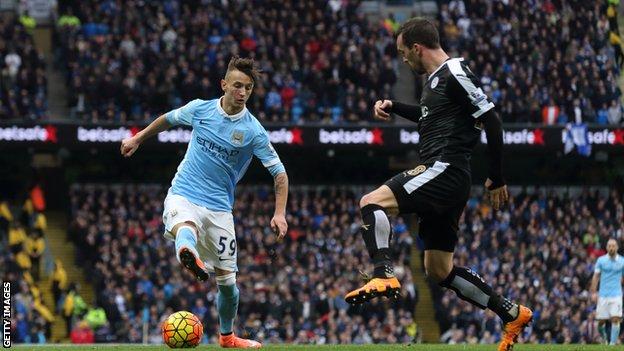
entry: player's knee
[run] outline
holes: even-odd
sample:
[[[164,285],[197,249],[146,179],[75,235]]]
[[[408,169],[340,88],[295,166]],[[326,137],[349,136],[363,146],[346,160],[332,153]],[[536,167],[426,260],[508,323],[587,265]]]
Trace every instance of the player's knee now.
[[[361,209],[367,205],[372,203],[372,197],[370,193],[368,194],[366,194],[361,198],[359,204]]]
[[[365,194],[360,200],[360,208],[363,208],[368,205],[373,204],[380,205],[380,200],[378,195],[374,192],[370,192],[372,193]]]
[[[234,272],[228,272],[228,273],[217,275],[215,279],[216,279],[217,285],[229,286],[237,284],[236,283],[236,273]]]
[[[429,267],[425,267],[425,273],[429,279],[436,283],[439,283],[443,281],[448,277],[451,272],[446,266],[433,266]]]
[[[185,222],[179,223],[175,225],[172,231],[172,232],[175,236],[181,228],[186,227],[190,227],[190,228],[197,236],[198,229],[197,225],[193,222],[191,221],[187,221]]]

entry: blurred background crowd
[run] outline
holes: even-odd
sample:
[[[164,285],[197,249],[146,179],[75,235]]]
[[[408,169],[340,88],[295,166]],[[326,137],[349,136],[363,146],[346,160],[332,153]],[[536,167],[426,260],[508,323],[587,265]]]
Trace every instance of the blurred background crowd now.
[[[405,85],[398,80],[400,60],[397,56],[394,35],[400,24],[392,13],[380,20],[373,20],[362,11],[363,1],[322,1],[271,1],[104,1],[60,1],[57,11],[52,54],[48,61],[34,48],[28,21],[9,16],[0,21],[0,53],[2,57],[2,99],[0,118],[46,119],[47,111],[45,61],[62,74],[71,115],[78,119],[93,122],[144,122],[196,98],[213,99],[221,94],[219,83],[230,57],[235,54],[256,59],[265,74],[256,86],[248,107],[261,121],[300,124],[310,123],[339,124],[372,122],[371,105],[379,98],[394,98]],[[438,0],[435,20],[440,30],[442,47],[451,55],[465,57],[506,123],[559,124],[579,121],[604,125],[622,125],[620,72],[624,57],[620,42],[616,7],[600,1],[532,1]]]
[[[411,238],[403,221],[399,219],[393,223],[396,235],[395,255],[398,261],[397,273],[404,283],[403,298],[395,301],[379,300],[366,306],[351,309],[342,296],[361,282],[358,269],[367,270],[368,257],[359,233],[360,221],[356,195],[349,190],[335,188],[295,190],[291,193],[287,210],[290,229],[284,243],[277,244],[269,226],[274,208],[272,188],[240,188],[234,212],[237,240],[239,274],[237,280],[241,295],[238,319],[239,334],[248,332],[267,342],[321,343],[411,342],[417,335],[412,316],[418,296],[412,283],[409,265]],[[162,203],[167,188],[123,186],[116,187],[96,186],[77,187],[70,193],[71,207],[69,237],[79,248],[78,264],[86,269],[97,293],[96,304],[105,310],[110,331],[101,335],[114,335],[116,342],[141,342],[142,326],[147,314],[151,342],[161,343],[159,323],[173,311],[189,310],[202,320],[207,337],[214,340],[218,334],[218,319],[214,306],[216,294],[214,283],[198,283],[180,267],[174,255],[173,244],[163,238]]]
[[[544,190],[531,194],[522,193],[512,197],[509,208],[493,213],[491,208],[475,198],[471,199],[466,208],[461,226],[460,242],[456,251],[456,263],[470,268],[477,272],[500,293],[533,308],[535,314],[529,341],[543,343],[594,343],[599,337],[595,323],[595,303],[590,300],[589,288],[596,260],[600,256],[606,254],[606,241],[611,238],[615,238],[621,248],[624,243],[624,198],[620,191],[603,189],[602,192],[586,190],[576,196]],[[431,286],[438,291],[436,300],[437,318],[443,330],[442,340],[448,342],[491,343],[500,338],[501,326],[497,316],[489,311],[485,312],[459,299],[453,293]]]
[[[239,333],[252,335],[266,342],[327,343],[414,342],[420,339],[419,327],[412,317],[419,298],[419,289],[432,289],[437,320],[440,326],[442,343],[492,343],[500,338],[501,325],[493,313],[476,308],[434,285],[416,287],[412,281],[410,247],[422,243],[411,235],[409,227],[401,217],[393,220],[396,272],[403,284],[402,298],[395,300],[380,299],[360,307],[350,307],[343,299],[344,294],[362,282],[360,271],[367,272],[369,259],[359,233],[360,221],[356,201],[365,188],[328,187],[294,188],[287,209],[290,230],[285,241],[278,244],[269,228],[274,202],[271,188],[245,186],[239,193],[234,212],[239,254],[239,274],[237,280],[242,295],[237,325]],[[540,343],[591,343],[599,341],[594,317],[595,303],[590,302],[588,291],[595,261],[603,253],[607,238],[616,238],[621,244],[624,233],[624,211],[622,195],[616,191],[583,191],[576,194],[551,189],[515,193],[508,208],[496,213],[475,194],[469,201],[460,223],[460,241],[456,250],[456,263],[477,271],[500,293],[534,308],[535,318],[530,339]],[[148,325],[147,342],[160,343],[159,323],[174,310],[189,310],[203,321],[207,341],[215,342],[218,324],[214,305],[216,294],[215,282],[199,283],[179,267],[173,252],[173,244],[163,238],[162,203],[167,188],[154,185],[75,185],[71,191],[67,240],[77,245],[76,264],[83,268],[95,291],[95,303],[91,307],[80,297],[73,282],[56,283],[55,308],[66,320],[68,332],[89,329],[95,342],[143,342],[143,325]],[[33,265],[22,263],[31,254],[29,241],[39,237],[42,218],[25,208],[21,223],[11,225],[10,250],[2,257],[9,266],[18,266],[22,279],[17,300],[37,301],[38,288],[32,284]],[[25,303],[18,310],[20,341],[44,340],[52,317],[46,307]],[[33,239],[16,234],[16,228],[31,228]],[[28,227],[22,220],[38,218]]]

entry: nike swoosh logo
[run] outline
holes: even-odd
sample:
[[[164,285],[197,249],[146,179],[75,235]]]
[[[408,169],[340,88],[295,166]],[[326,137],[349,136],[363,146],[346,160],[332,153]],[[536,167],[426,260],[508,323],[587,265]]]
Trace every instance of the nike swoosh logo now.
[[[231,258],[224,258],[226,259],[219,257],[219,260],[222,261],[229,261],[234,259]]]

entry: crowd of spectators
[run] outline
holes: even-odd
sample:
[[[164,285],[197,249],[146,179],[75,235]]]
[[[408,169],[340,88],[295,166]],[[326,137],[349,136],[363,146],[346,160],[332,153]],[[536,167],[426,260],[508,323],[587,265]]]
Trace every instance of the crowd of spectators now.
[[[394,220],[396,272],[403,283],[402,297],[396,300],[380,299],[364,306],[350,307],[343,299],[344,294],[363,282],[358,271],[369,269],[367,253],[359,232],[360,225],[358,199],[362,191],[333,188],[291,188],[287,210],[290,229],[284,241],[277,244],[268,224],[273,213],[274,199],[271,187],[249,187],[239,186],[234,212],[239,268],[237,283],[241,292],[240,306],[234,330],[240,335],[249,335],[267,343],[410,343],[419,337],[412,315],[418,298],[411,276],[409,253],[412,239],[402,219]],[[162,209],[166,188],[158,186],[113,186],[77,185],[72,188],[69,199],[71,203],[69,237],[80,251],[76,261],[87,270],[96,291],[97,306],[104,310],[108,324],[104,330],[95,330],[96,335],[109,336],[105,341],[126,342],[141,342],[143,322],[148,323],[149,343],[162,343],[159,323],[176,310],[187,310],[197,315],[203,323],[207,342],[217,342],[218,320],[215,306],[216,288],[213,281],[199,283],[179,265],[175,258],[173,244],[163,238]]]
[[[278,8],[274,2],[167,1],[147,2],[94,1],[80,1],[60,9],[76,20],[58,27],[57,44],[66,67],[71,107],[86,119],[96,121],[146,120],[195,98],[211,98],[220,95],[219,79],[223,76],[229,57],[234,54],[255,57],[266,74],[258,84],[249,105],[261,121],[298,123],[311,122],[334,123],[371,121],[370,108],[378,97],[392,98],[391,88],[396,82],[397,59],[393,35],[399,24],[392,17],[380,22],[369,20],[359,9],[359,2],[327,1],[285,1]],[[505,122],[554,124],[579,121],[614,125],[622,123],[621,91],[617,85],[621,67],[615,62],[622,48],[610,44],[610,26],[616,25],[607,16],[606,2],[450,0],[440,1],[438,19],[443,47],[453,56],[464,56],[480,78],[484,89],[494,101]]]
[[[529,1],[447,0],[440,2],[439,21],[443,46],[454,55],[460,55],[470,60],[470,67],[480,78],[484,91],[492,98],[504,122],[543,123],[547,124],[579,122],[617,125],[623,122],[622,116],[621,93],[618,83],[622,66],[615,61],[621,54],[621,46],[610,41],[610,26],[617,26],[617,18],[607,18],[607,1],[563,1],[559,0]]]
[[[601,341],[595,322],[595,303],[590,300],[589,289],[596,259],[605,253],[606,243],[609,238],[614,238],[618,241],[620,248],[624,247],[624,198],[621,192],[603,189],[602,192],[586,190],[576,195],[546,191],[538,191],[534,193],[520,193],[511,198],[510,206],[496,213],[488,206],[475,197],[469,201],[460,226],[460,240],[456,250],[456,264],[469,267],[480,274],[497,292],[532,308],[535,314],[528,341],[534,343],[596,343]],[[437,314],[443,333],[441,341],[455,343],[490,343],[500,339],[501,323],[497,316],[489,311],[483,311],[457,298],[455,294],[432,286],[438,292],[433,294],[440,297],[435,303]]]
[[[380,23],[370,21],[358,10],[360,1],[176,1],[103,1],[87,0],[63,6],[59,10],[73,20],[57,27],[55,46],[66,69],[70,99],[69,104],[78,114],[91,121],[114,121],[147,120],[196,98],[213,98],[221,94],[219,81],[224,75],[228,60],[234,54],[255,58],[265,74],[256,86],[248,105],[261,121],[298,123],[309,122],[331,123],[371,121],[370,107],[377,98],[391,96],[391,88],[396,81],[396,50],[391,31]]]
[[[397,57],[393,35],[399,25],[391,14],[385,21],[372,21],[362,12],[358,1],[194,1],[166,0],[146,2],[140,1],[89,0],[61,2],[53,44],[58,64],[66,73],[69,106],[75,115],[92,122],[145,121],[195,98],[212,98],[221,95],[219,81],[231,56],[236,54],[256,58],[264,73],[248,105],[261,121],[289,123],[366,123],[371,121],[370,107],[377,98],[392,98],[392,88],[397,80]],[[579,122],[616,125],[624,123],[618,80],[624,55],[617,30],[617,16],[608,16],[607,1],[541,1],[438,0],[438,22],[443,47],[453,56],[466,57],[505,122],[560,124]],[[23,118],[37,120],[47,117],[45,62],[34,46],[31,31],[14,16],[0,18],[0,52],[1,56],[0,118]]]
[[[0,121],[9,119],[38,120],[44,119],[48,117],[47,104],[47,80],[45,72],[45,62],[41,54],[35,47],[31,31],[14,14],[3,14],[0,18]]]
[[[413,240],[402,218],[394,219],[396,271],[403,284],[402,298],[398,300],[378,300],[361,307],[349,307],[341,297],[361,282],[358,270],[368,268],[368,257],[359,233],[358,197],[365,192],[363,188],[295,188],[291,193],[287,210],[290,227],[286,240],[278,245],[268,227],[274,204],[271,189],[262,187],[241,187],[234,210],[240,273],[237,280],[241,291],[241,302],[236,327],[239,334],[249,334],[265,342],[326,343],[412,342],[417,336],[412,315],[419,294],[412,283],[409,252]],[[600,341],[595,324],[595,303],[591,303],[588,290],[596,258],[605,253],[605,241],[613,236],[624,248],[624,200],[617,190],[570,192],[538,189],[530,192],[516,192],[505,209],[496,213],[477,195],[472,196],[460,221],[460,238],[456,251],[456,263],[478,272],[500,293],[533,308],[535,315],[529,341],[536,343],[594,343]],[[214,282],[198,283],[178,265],[173,253],[173,244],[163,239],[162,206],[166,188],[158,186],[110,186],[82,185],[72,187],[70,239],[80,248],[77,260],[92,278],[97,294],[97,305],[104,310],[110,323],[108,341],[137,342],[142,340],[142,322],[149,323],[149,342],[160,343],[158,323],[175,310],[188,310],[199,316],[205,326],[207,342],[214,342],[218,330]],[[500,338],[501,325],[496,314],[479,309],[457,298],[455,294],[432,285],[436,313],[442,332],[441,341],[449,343],[494,343]]]
[[[47,226],[46,218],[29,198],[25,202],[21,211],[11,207],[8,201],[0,200],[0,274],[2,282],[10,282],[12,311],[11,319],[12,323],[12,341],[18,343],[46,343],[51,338],[51,324],[54,320],[53,308],[46,305],[43,299],[42,289],[50,288],[39,284],[41,260],[45,247],[45,241],[42,236]]]

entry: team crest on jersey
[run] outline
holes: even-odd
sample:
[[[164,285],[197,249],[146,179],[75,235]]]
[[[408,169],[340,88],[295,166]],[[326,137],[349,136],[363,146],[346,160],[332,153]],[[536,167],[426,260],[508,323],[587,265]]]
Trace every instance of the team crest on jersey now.
[[[231,137],[231,142],[234,144],[239,146],[243,144],[244,140],[244,134],[243,132],[238,130],[234,130]]]
[[[431,89],[435,89],[435,88],[438,84],[439,83],[439,79],[438,77],[434,77],[431,82]]]
[[[406,172],[408,176],[416,176],[422,173],[426,170],[426,166],[424,165],[420,165],[415,168],[410,170],[409,170]]]

